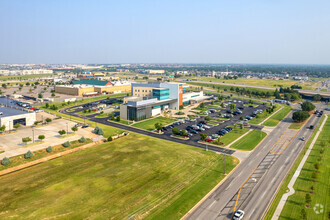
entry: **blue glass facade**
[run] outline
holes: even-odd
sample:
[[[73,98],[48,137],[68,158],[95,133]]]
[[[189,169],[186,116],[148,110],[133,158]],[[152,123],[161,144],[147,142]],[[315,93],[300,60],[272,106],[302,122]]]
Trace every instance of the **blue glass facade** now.
[[[165,89],[153,89],[153,98],[157,98],[158,100],[162,100],[169,99],[169,89],[167,88],[163,88]]]

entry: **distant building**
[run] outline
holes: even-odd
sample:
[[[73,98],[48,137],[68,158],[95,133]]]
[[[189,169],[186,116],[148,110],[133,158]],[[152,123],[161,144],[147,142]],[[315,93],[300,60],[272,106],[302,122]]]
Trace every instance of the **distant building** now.
[[[146,70],[147,73],[152,74],[164,74],[165,72],[165,70]]]
[[[309,78],[306,76],[293,76],[292,79],[295,80],[300,80],[307,81]]]
[[[108,81],[104,81],[92,79],[82,79],[84,80],[80,80],[72,81],[72,85],[59,85],[55,86],[55,92],[58,93],[70,95],[75,96],[93,96],[103,94],[108,94],[108,93],[112,94],[130,92],[131,90],[131,83],[126,81],[113,81],[115,82]]]

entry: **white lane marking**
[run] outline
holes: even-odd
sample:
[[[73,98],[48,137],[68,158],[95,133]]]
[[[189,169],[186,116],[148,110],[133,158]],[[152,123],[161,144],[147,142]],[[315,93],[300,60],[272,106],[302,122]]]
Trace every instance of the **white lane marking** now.
[[[214,200],[209,206],[210,209],[216,202],[216,200]]]

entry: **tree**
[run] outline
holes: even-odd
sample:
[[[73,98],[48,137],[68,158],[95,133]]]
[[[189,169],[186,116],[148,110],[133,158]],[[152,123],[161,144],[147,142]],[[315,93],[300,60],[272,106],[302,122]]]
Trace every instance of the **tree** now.
[[[109,142],[113,140],[112,136],[109,136],[107,140],[109,141]]]
[[[63,143],[62,146],[65,147],[69,147],[71,145],[69,141],[67,141]]]
[[[120,116],[117,116],[116,119],[117,122],[120,122]]]
[[[45,108],[49,108],[49,103],[46,103],[45,106]]]
[[[322,98],[320,94],[316,94],[314,97],[314,101],[321,101]]]
[[[154,124],[156,130],[157,129],[159,132],[161,130],[163,126],[162,123],[158,122]]]
[[[53,120],[49,118],[46,118],[46,122],[49,123]]]
[[[179,129],[177,128],[172,128],[172,133],[176,135],[179,135],[180,133]]]
[[[210,121],[212,119],[208,116],[206,116],[203,118],[207,121]]]
[[[70,129],[74,132],[78,131],[78,127],[74,126]]]
[[[21,124],[17,123],[15,125],[14,123],[14,128],[17,129],[21,126],[19,125]]]
[[[38,139],[42,141],[44,138],[45,140],[45,135],[40,135],[39,134]]]
[[[230,106],[230,108],[233,112],[235,110],[236,106],[236,105],[232,103]]]
[[[28,152],[24,154],[24,158],[27,159],[29,159],[33,157],[33,153],[29,150]]]
[[[1,161],[1,165],[5,165],[4,166],[9,164],[10,163],[10,159],[6,157],[4,157]]]
[[[302,122],[306,120],[308,117],[309,119],[309,113],[305,111],[297,111],[293,113],[292,118],[295,122]]]
[[[201,136],[201,140],[205,140],[206,139],[208,135],[203,133],[201,133],[200,136]]]
[[[201,103],[199,107],[203,109],[205,108],[205,104],[203,103]]]
[[[315,109],[315,105],[314,105],[310,102],[306,101],[302,103],[301,106],[301,107],[303,111],[307,111],[307,112],[311,111]]]
[[[46,150],[48,153],[52,152],[52,147],[50,146],[46,148]]]
[[[58,132],[61,136],[67,133],[66,132],[65,130],[64,130],[59,130]]]
[[[55,93],[53,91],[51,95],[53,97],[55,97]]]
[[[181,130],[181,135],[183,136],[187,136],[187,131],[185,130]]]
[[[26,144],[28,144],[26,143],[32,141],[33,140],[29,137],[24,137],[23,139],[22,137],[22,142]]]
[[[38,98],[43,98],[43,96],[40,92],[38,95]]]
[[[85,136],[84,138],[83,136],[78,140],[81,144],[82,143],[86,142]]]

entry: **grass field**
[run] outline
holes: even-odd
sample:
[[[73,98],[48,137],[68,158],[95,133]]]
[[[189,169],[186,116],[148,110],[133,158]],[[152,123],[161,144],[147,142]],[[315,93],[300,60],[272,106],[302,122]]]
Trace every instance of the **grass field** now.
[[[284,117],[293,109],[290,106],[284,105],[282,109],[267,120],[263,123],[264,126],[275,127],[280,121],[284,119]]]
[[[0,178],[0,204],[0,218],[5,219],[12,218],[37,219],[52,218],[75,219],[127,219],[133,215],[137,218],[160,219],[179,219],[216,185],[224,176],[222,155],[218,155],[212,152],[158,139],[132,133],[128,136],[72,154],[7,175]],[[226,156],[226,164],[227,174],[239,162],[231,156]]]
[[[77,112],[77,114],[84,115],[91,115],[97,113],[96,111],[90,111],[89,113],[88,109],[85,113],[84,111]]]
[[[232,145],[229,147],[231,148],[239,150],[251,151],[252,150],[260,143],[267,134],[264,132],[254,130],[236,142]]]
[[[231,143],[238,138],[250,130],[246,128],[240,129],[241,128],[236,128],[234,129],[228,133],[223,136],[219,138],[217,142],[214,142],[214,144],[218,144],[218,141],[223,143],[223,146],[225,146]]]
[[[258,124],[265,120],[265,119],[278,110],[281,106],[282,105],[276,104],[275,103],[275,107],[273,112],[272,113],[268,113],[265,111],[262,113],[257,115],[257,117],[252,118],[254,119],[249,120],[249,124]]]
[[[280,80],[260,79],[249,79],[239,78],[235,80],[236,79],[227,79],[229,80],[223,79],[219,79],[208,77],[197,77],[197,80],[201,81],[205,81],[220,82],[235,84],[250,85],[260,86],[260,85],[268,87],[277,87],[281,86],[287,88],[285,87],[290,87],[293,85],[298,85],[303,87],[303,89],[314,90],[322,83],[320,82],[300,82],[292,80]],[[192,80],[196,77],[191,77]]]
[[[289,127],[289,129],[299,130],[304,124],[304,122],[299,122],[301,123],[295,122],[291,123],[291,125]]]
[[[309,156],[294,186],[295,193],[289,197],[287,202],[286,202],[279,219],[301,219],[301,210],[304,209],[307,213],[307,219],[311,219],[315,220],[328,218],[330,206],[329,198],[329,180],[330,166],[329,162],[330,156],[330,150],[328,146],[330,145],[330,139],[329,135],[330,131],[330,119],[328,119]],[[310,207],[314,207],[316,204],[320,204],[324,206],[324,211],[320,214],[316,214],[312,208],[306,208],[305,195],[310,193],[311,199]],[[312,176],[313,172],[318,172],[318,177],[314,183]],[[320,163],[320,167],[318,171],[315,167],[315,163]],[[324,153],[320,152],[323,147]],[[313,185],[314,190],[310,189]]]
[[[5,76],[0,76],[0,81],[13,80],[17,80],[32,79],[46,77],[50,77],[55,75],[52,74],[37,74],[33,75],[21,75]]]
[[[300,154],[297,159],[295,163],[292,168],[287,175],[274,199],[265,216],[265,219],[270,220],[272,217],[278,205],[283,194],[287,192],[288,188],[287,186],[289,183],[304,155],[306,151],[310,145],[318,130],[319,130],[319,126],[316,126],[315,130],[306,144],[304,150]],[[320,122],[319,124],[321,124],[324,119],[324,117],[323,117]]]
[[[153,126],[157,123],[161,123],[164,126],[168,124],[172,123],[176,121],[177,120],[173,119],[167,118],[161,116],[154,118],[145,120],[134,124],[131,126],[135,127],[151,131],[155,129],[155,126]]]

